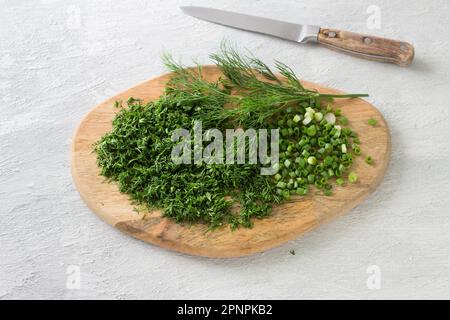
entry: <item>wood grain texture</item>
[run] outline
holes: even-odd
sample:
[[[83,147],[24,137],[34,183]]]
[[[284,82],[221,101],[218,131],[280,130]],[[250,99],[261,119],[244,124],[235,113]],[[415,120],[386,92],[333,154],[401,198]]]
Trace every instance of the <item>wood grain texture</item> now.
[[[318,43],[334,49],[344,51],[355,56],[371,60],[394,63],[403,67],[408,66],[412,63],[414,56],[414,47],[409,43],[378,37],[334,29],[329,29],[321,28],[318,37]]]
[[[390,138],[388,128],[381,114],[369,103],[361,99],[347,99],[337,100],[333,107],[342,109],[343,113],[349,120],[349,125],[360,134],[361,146],[364,154],[370,154],[374,159],[374,166],[365,164],[363,156],[356,157],[352,170],[358,172],[359,180],[356,184],[334,188],[334,194],[331,198],[320,195],[292,198],[292,200],[276,206],[269,217],[259,220],[255,220],[254,227],[250,229],[242,228],[232,232],[228,226],[206,233],[206,225],[181,225],[162,217],[159,210],[137,213],[126,195],[120,193],[115,183],[107,183],[99,174],[99,169],[96,164],[96,154],[92,152],[92,144],[112,128],[111,122],[117,111],[113,106],[114,100],[126,100],[131,96],[149,101],[158,98],[171,74],[167,74],[138,85],[98,105],[87,114],[78,127],[73,138],[71,150],[72,173],[75,184],[82,198],[90,209],[111,225],[134,237],[165,248],[189,254],[211,257],[236,257],[263,251],[295,238],[330,219],[346,212],[354,207],[376,188],[382,179],[388,164],[390,152]],[[220,76],[216,67],[206,66],[203,70],[205,78],[213,81]],[[309,88],[314,88],[325,93],[335,93],[339,91],[303,81],[303,85]],[[367,123],[368,118],[375,118],[378,122],[377,127],[370,127]]]

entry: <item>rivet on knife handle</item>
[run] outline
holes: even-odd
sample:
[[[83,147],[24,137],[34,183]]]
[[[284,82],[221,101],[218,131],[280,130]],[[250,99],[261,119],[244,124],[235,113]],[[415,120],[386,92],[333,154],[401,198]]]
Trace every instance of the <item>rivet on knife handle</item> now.
[[[383,38],[334,29],[329,29],[321,28],[318,35],[318,42],[321,44],[331,48],[346,52],[359,57],[371,60],[394,63],[400,66],[407,66],[411,64],[414,57],[414,48],[410,43]]]

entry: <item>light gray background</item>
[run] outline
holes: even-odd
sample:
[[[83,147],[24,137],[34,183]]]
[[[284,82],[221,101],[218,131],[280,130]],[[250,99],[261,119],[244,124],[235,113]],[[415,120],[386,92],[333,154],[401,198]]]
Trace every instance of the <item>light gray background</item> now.
[[[450,162],[449,51],[449,2],[444,0],[424,1],[263,0],[239,1],[70,1],[46,0],[36,1],[0,0],[0,299],[23,298],[112,298],[116,299],[137,298],[364,298],[450,298],[450,220]],[[207,55],[217,49],[220,41],[225,36],[268,62],[275,58],[292,65],[302,78],[347,91],[371,93],[368,100],[380,109],[390,125],[392,137],[392,161],[384,181],[374,194],[348,214],[294,241],[264,253],[234,260],[214,260],[177,254],[130,238],[101,221],[84,205],[72,183],[69,160],[70,141],[76,126],[89,109],[108,97],[164,72],[159,56],[165,49],[175,55],[207,62]],[[306,46],[206,23],[181,14],[178,5],[192,3],[294,21],[301,21],[411,41],[416,47],[416,62],[408,68],[355,59],[320,47]],[[77,290],[66,289],[67,269],[72,264],[81,269],[81,288]],[[378,5],[381,11],[381,29],[369,30],[367,23],[369,5]],[[368,278],[367,267],[377,265],[381,272],[381,288],[371,291],[366,284]],[[288,253],[295,248],[296,256]]]

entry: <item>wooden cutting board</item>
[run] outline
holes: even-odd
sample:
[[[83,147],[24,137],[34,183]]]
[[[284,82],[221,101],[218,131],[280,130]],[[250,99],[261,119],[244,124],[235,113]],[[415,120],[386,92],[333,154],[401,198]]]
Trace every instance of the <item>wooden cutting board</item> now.
[[[302,197],[295,197],[290,201],[276,206],[269,217],[254,222],[254,227],[250,229],[243,228],[233,231],[227,226],[211,232],[206,232],[207,227],[203,225],[181,225],[161,216],[161,211],[137,212],[126,194],[121,194],[114,183],[107,183],[99,174],[99,169],[96,164],[96,154],[92,152],[92,144],[112,128],[111,122],[117,111],[113,106],[115,100],[126,101],[130,96],[148,101],[159,98],[170,75],[166,74],[138,85],[100,104],[91,110],[80,123],[73,138],[71,150],[72,174],[79,193],[90,209],[111,225],[136,238],[169,249],[189,254],[211,257],[236,257],[263,251],[291,240],[327,221],[348,211],[357,205],[379,185],[386,171],[390,154],[390,138],[387,124],[378,110],[363,99],[336,99],[334,107],[342,109],[343,113],[349,120],[349,125],[359,134],[363,154],[355,159],[352,169],[359,177],[357,184],[347,184],[343,187],[334,186],[334,195],[330,197],[315,194]],[[212,65],[203,68],[205,77],[209,80],[216,80],[221,73]],[[342,93],[338,91],[302,80],[303,85],[308,88],[314,88],[324,93]],[[363,157],[368,153],[375,159],[372,166],[366,164]],[[373,128],[366,123],[369,118],[375,118],[379,123]]]

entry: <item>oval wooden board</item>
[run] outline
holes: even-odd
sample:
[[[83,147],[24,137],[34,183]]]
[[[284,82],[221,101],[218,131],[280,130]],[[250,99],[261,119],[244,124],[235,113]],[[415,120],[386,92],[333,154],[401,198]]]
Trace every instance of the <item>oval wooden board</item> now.
[[[79,193],[90,209],[111,225],[136,238],[169,249],[189,254],[211,257],[236,257],[263,251],[293,239],[332,218],[348,211],[358,204],[379,185],[387,168],[390,152],[390,138],[387,125],[379,111],[363,99],[337,99],[333,106],[342,109],[343,113],[349,120],[349,124],[360,136],[363,155],[356,158],[352,170],[358,173],[359,181],[355,184],[334,188],[334,195],[330,197],[315,195],[303,197],[295,197],[290,201],[276,206],[269,217],[255,221],[252,229],[243,228],[233,231],[227,226],[211,232],[206,232],[207,227],[203,225],[181,225],[161,216],[161,211],[143,212],[136,212],[135,207],[125,194],[120,193],[115,183],[107,183],[99,174],[99,169],[96,164],[96,154],[92,152],[92,144],[111,129],[111,122],[117,111],[113,106],[115,100],[126,101],[130,96],[148,101],[159,98],[170,75],[166,74],[138,85],[98,105],[87,114],[78,127],[72,142],[72,175]],[[205,77],[211,81],[219,77],[219,72],[214,66],[205,66],[203,70]],[[326,93],[335,93],[339,91],[304,81],[304,86]],[[366,153],[374,157],[374,166],[369,166],[363,161]],[[377,126],[371,128],[367,123],[368,118],[375,118],[378,122]]]

